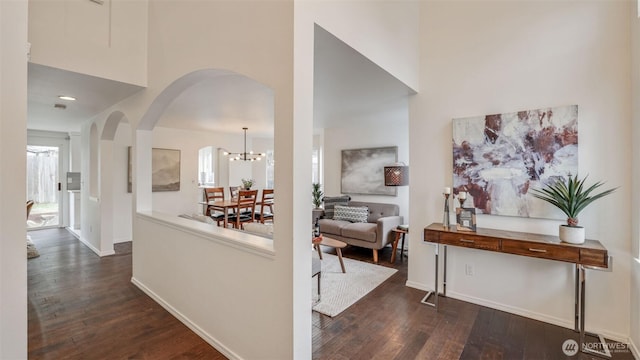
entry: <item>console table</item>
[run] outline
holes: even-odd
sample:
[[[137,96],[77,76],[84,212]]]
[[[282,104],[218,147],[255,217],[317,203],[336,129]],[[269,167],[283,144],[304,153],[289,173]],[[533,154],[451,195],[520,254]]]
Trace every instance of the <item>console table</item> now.
[[[446,296],[446,252],[447,246],[456,246],[485,251],[490,251],[565,262],[575,264],[575,331],[580,332],[580,340],[579,347],[581,351],[601,356],[611,357],[607,345],[603,346],[604,351],[600,352],[583,346],[585,334],[597,336],[604,345],[604,340],[599,334],[585,333],[585,298],[586,278],[585,269],[590,269],[611,271],[612,259],[608,254],[607,250],[598,240],[586,240],[584,244],[577,245],[562,242],[555,236],[500,230],[478,228],[476,232],[457,230],[455,225],[446,227],[441,223],[434,223],[424,228],[424,241],[435,245],[435,279],[434,290],[428,292],[421,302],[433,306],[438,310],[438,261],[441,244],[443,248],[443,289],[442,296]],[[433,303],[427,300],[433,295]]]

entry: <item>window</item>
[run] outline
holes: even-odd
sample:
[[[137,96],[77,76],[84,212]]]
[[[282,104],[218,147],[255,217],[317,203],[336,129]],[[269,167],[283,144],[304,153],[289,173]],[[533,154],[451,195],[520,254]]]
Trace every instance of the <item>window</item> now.
[[[199,186],[215,186],[215,174],[214,170],[215,162],[215,156],[216,152],[213,146],[210,146],[199,149],[198,170],[198,180]]]
[[[266,188],[270,189],[274,188],[274,169],[275,165],[274,154],[273,150],[268,150],[266,153]]]

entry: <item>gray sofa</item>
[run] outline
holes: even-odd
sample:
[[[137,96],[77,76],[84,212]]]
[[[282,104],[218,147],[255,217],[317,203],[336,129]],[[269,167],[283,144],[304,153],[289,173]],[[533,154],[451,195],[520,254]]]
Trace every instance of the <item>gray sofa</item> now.
[[[399,215],[399,206],[395,204],[378,203],[355,201],[349,201],[347,206],[368,207],[369,213],[366,223],[353,223],[348,221],[323,218],[319,219],[320,232],[325,235],[331,238],[342,241],[350,245],[373,249],[373,262],[378,263],[378,251],[394,240],[391,230],[403,224],[403,217]]]

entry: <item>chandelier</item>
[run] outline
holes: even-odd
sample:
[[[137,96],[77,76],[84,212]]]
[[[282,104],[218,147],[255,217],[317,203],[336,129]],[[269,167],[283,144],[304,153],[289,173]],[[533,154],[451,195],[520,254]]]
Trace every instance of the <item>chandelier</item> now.
[[[243,126],[244,134],[244,151],[237,153],[232,153],[225,151],[223,155],[229,156],[229,161],[259,161],[267,154],[263,153],[255,153],[252,151],[247,152],[246,139],[246,135],[248,128]]]

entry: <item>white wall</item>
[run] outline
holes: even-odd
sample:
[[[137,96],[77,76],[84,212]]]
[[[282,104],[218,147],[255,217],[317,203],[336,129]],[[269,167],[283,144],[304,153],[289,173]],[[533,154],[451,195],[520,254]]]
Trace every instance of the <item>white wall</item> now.
[[[631,127],[629,24],[630,2],[430,2],[422,4],[421,92],[411,100],[410,149],[412,156],[410,182],[423,184],[410,189],[412,199],[421,199],[410,204],[410,225],[420,229],[432,222],[441,222],[442,188],[452,183],[451,118],[506,112],[569,104],[579,104],[579,163],[581,175],[589,174],[592,181],[601,180],[620,188],[614,195],[601,199],[581,214],[581,224],[585,225],[588,238],[599,239],[615,258],[613,273],[588,271],[586,327],[625,342],[629,335],[630,200]],[[573,266],[562,263],[450,247],[447,289],[450,296],[573,328]],[[420,230],[410,233],[412,260],[409,264],[409,285],[425,289],[433,287],[433,247],[423,243]],[[478,226],[484,227],[552,234],[557,234],[558,221],[492,216],[478,216]],[[464,276],[465,263],[476,267],[474,277]]]
[[[162,192],[153,192],[153,210],[175,215],[184,214],[202,213],[202,205],[197,203],[202,200],[202,189],[198,187],[198,149],[208,146],[220,147],[230,149],[234,149],[242,146],[243,136],[230,134],[187,130],[156,127],[153,132],[153,148],[177,149],[181,151],[180,191]],[[240,162],[240,166],[246,165],[246,171],[238,173],[237,178],[233,178],[233,185],[241,185],[240,178],[252,176],[250,163]],[[230,163],[230,167],[237,165]]]
[[[26,225],[25,221],[26,165],[25,152],[26,148],[27,80],[26,45],[27,37],[27,1],[0,1],[0,88],[0,182],[2,190],[0,196],[0,359],[27,359],[27,260],[25,254]]]
[[[147,0],[127,1],[105,0],[103,6],[90,1],[71,0],[62,1],[29,0],[29,41],[31,45],[31,62],[108,79],[144,86],[147,80],[147,22],[148,8]]]
[[[338,128],[324,128],[324,190],[325,196],[336,196],[341,194],[341,156],[342,150],[351,149],[398,146],[398,161],[407,164],[411,168],[411,164],[409,160],[409,135],[408,98],[396,103],[397,107],[387,113],[379,115],[374,114],[369,116],[365,120],[359,119],[345,118],[342,122],[346,126]],[[400,213],[408,223],[409,205],[409,186],[397,187],[397,196],[349,194],[353,200],[397,204],[400,208]],[[349,125],[352,121],[355,125]]]
[[[132,240],[132,194],[127,191],[128,165],[128,147],[132,145],[131,134],[131,128],[130,124],[121,122],[118,126],[113,142],[113,157],[114,157],[112,173],[113,180],[112,183],[113,189],[112,193],[113,199],[113,242],[116,243]]]
[[[220,340],[226,354],[242,358],[302,358],[309,357],[311,340],[310,276],[293,271],[294,258],[298,258],[311,269],[308,242],[294,244],[293,225],[302,212],[294,202],[295,189],[290,185],[293,174],[292,162],[294,131],[292,112],[293,104],[293,35],[292,30],[293,2],[219,2],[182,1],[178,2],[149,2],[149,39],[149,79],[147,89],[117,106],[132,121],[135,176],[136,183],[134,206],[136,212],[161,208],[172,213],[199,209],[197,203],[200,194],[197,188],[197,154],[200,147],[211,144],[211,136],[200,144],[202,137],[180,135],[182,131],[154,129],[155,121],[163,109],[160,103],[152,103],[163,91],[175,89],[173,82],[195,71],[205,69],[222,69],[240,73],[264,84],[275,91],[275,123],[276,152],[283,155],[276,181],[285,189],[278,197],[284,219],[276,225],[272,258],[265,260],[259,255],[233,245],[234,241],[217,240],[210,236],[205,239],[194,235],[192,231],[175,231],[172,226],[138,215],[134,218],[133,278],[135,282],[167,306],[173,306],[192,321],[201,326],[198,330],[210,341]],[[150,147],[180,148],[182,152],[181,193],[178,201],[175,193],[150,193]],[[294,347],[294,316],[292,308],[298,293],[306,310],[297,314],[306,327],[308,347]],[[191,294],[200,292],[215,292],[215,301],[221,304],[234,304],[233,308],[247,310],[240,314],[226,306],[198,306],[200,300]],[[256,294],[268,300],[269,314],[255,306]],[[167,263],[166,250],[178,245],[181,249],[171,262]],[[295,286],[295,277],[299,278],[303,286]],[[211,227],[213,232],[231,231]],[[309,351],[298,357],[301,348]],[[171,220],[183,220],[169,214]],[[190,270],[208,267],[202,272]],[[157,101],[171,101],[161,96]],[[256,276],[256,267],[260,269],[260,275]],[[208,274],[203,281],[202,274]]]
[[[640,307],[637,305],[640,304],[640,206],[637,201],[633,201],[632,206],[631,239],[632,239],[630,268],[631,266],[630,299],[630,336],[636,358],[640,357]],[[631,138],[636,139],[640,137],[640,22],[638,16],[638,5],[636,2],[630,14],[631,20],[631,47],[632,51],[631,64],[632,86],[632,118],[631,120],[632,126]],[[632,141],[632,165],[633,177],[631,197],[636,200],[640,195],[640,144],[636,141]]]
[[[339,1],[323,0],[317,1],[298,2],[302,11],[296,16],[304,16],[300,19],[304,21],[309,14],[313,21],[413,89],[418,91],[419,49],[418,43],[419,23],[419,2],[391,1]]]

